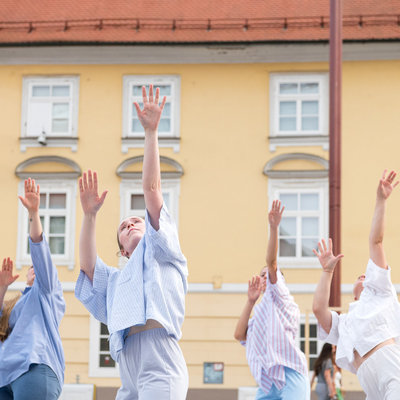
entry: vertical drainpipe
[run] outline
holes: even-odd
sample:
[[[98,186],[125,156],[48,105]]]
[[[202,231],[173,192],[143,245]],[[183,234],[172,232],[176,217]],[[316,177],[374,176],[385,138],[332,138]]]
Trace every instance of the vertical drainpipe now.
[[[329,236],[333,241],[333,253],[336,255],[341,252],[341,97],[342,75],[342,7],[341,0],[330,0],[330,78],[329,129]],[[341,263],[339,262],[335,270],[333,277],[329,302],[330,307],[341,307]]]

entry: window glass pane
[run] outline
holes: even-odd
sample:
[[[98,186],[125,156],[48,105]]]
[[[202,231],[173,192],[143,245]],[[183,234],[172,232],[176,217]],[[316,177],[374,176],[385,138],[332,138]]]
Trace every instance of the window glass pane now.
[[[296,253],[296,243],[295,239],[280,239],[279,244],[279,255],[282,257],[295,257]]]
[[[136,108],[134,104],[132,102],[132,117],[137,119],[138,118]],[[138,102],[138,104],[141,110],[142,108],[143,110],[143,104],[142,102]]]
[[[132,122],[132,132],[144,132],[144,130],[139,120],[137,119],[133,119]]]
[[[65,243],[65,239],[62,237],[51,237],[50,236],[49,241],[50,252],[55,255],[56,254],[64,254]]]
[[[310,347],[309,348],[310,354],[317,354],[317,342],[315,341],[310,341],[309,343]]]
[[[298,92],[298,84],[296,83],[281,83],[279,87],[279,90],[280,94],[293,94]]]
[[[283,217],[279,226],[279,232],[280,236],[296,236],[296,218],[290,217]]]
[[[301,324],[300,327],[300,337],[303,338],[305,337],[305,324]]]
[[[53,133],[67,133],[69,130],[69,124],[68,120],[52,120],[52,127],[51,129]]]
[[[104,354],[100,354],[100,367],[115,367],[115,362],[111,357],[110,355]]]
[[[66,207],[66,195],[65,193],[61,193],[59,194],[50,194],[49,204],[49,208],[52,209],[65,209]]]
[[[50,233],[53,234],[64,234],[65,232],[65,217],[63,216],[57,217],[59,216],[55,217],[50,217]]]
[[[305,343],[302,339],[300,342],[300,348],[302,352],[305,352]]]
[[[159,132],[170,132],[171,128],[171,126],[170,128],[171,122],[169,118],[162,118],[160,121],[158,129]]]
[[[318,357],[310,357],[310,361],[309,359],[310,363],[309,370],[312,371],[313,371],[315,362],[317,358]]]
[[[130,208],[133,209],[145,209],[146,206],[145,205],[144,195],[140,194],[132,194],[131,197],[131,203]]]
[[[303,101],[302,104],[302,115],[318,115],[319,110],[318,109],[318,101]]]
[[[69,103],[55,103],[53,104],[52,115],[53,119],[68,119],[69,115]]]
[[[132,92],[133,96],[142,96],[142,85],[134,85],[132,89]]]
[[[32,88],[32,96],[35,97],[45,97],[50,96],[50,86],[40,85],[34,85]]]
[[[297,200],[298,198],[297,194],[280,194],[279,198],[283,205],[287,211],[297,210],[298,208]]]
[[[280,112],[279,110],[280,115],[292,115],[290,116],[296,115],[296,102],[294,101],[281,101],[280,104]]]
[[[279,120],[279,130],[282,131],[295,131],[296,129],[296,118],[294,117],[280,117]]]
[[[302,236],[319,236],[319,218],[317,217],[306,217],[302,218]]]
[[[314,93],[318,93],[319,91],[319,84],[317,83],[301,83],[300,86],[300,92],[305,94]]]
[[[70,87],[67,85],[54,85],[52,89],[52,95],[55,97],[69,97]]]
[[[315,338],[317,337],[317,325],[315,324],[310,324],[310,337]]]
[[[170,117],[171,115],[171,103],[167,102],[166,102],[164,106],[164,108],[162,114],[163,117]]]
[[[313,255],[312,249],[317,249],[318,240],[317,238],[315,239],[303,239],[302,242],[302,257],[314,257],[314,253]]]
[[[44,216],[40,216],[40,220],[43,228],[44,225]]]
[[[319,124],[318,117],[302,117],[302,123],[301,130],[304,131],[315,131],[319,129],[318,124]]]
[[[46,195],[45,193],[41,193],[40,196],[40,204],[39,208],[42,209],[42,208],[46,208]]]
[[[319,210],[319,194],[317,193],[309,193],[305,194],[301,194],[300,197],[300,206],[301,210]]]
[[[109,352],[109,342],[107,338],[101,338],[100,341],[100,351],[105,351]]]
[[[165,96],[170,96],[171,94],[171,85],[155,85],[155,88],[159,87],[160,91],[160,101],[162,101],[162,97]]]
[[[99,325],[101,325],[100,328],[100,334],[103,335],[109,335],[109,333],[107,325],[106,325],[102,323]]]

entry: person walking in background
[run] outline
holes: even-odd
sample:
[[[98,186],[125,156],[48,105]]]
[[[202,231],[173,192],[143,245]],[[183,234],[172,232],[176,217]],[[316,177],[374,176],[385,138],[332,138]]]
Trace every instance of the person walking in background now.
[[[248,299],[236,327],[234,338],[246,346],[246,356],[253,376],[259,386],[255,400],[310,400],[310,391],[306,359],[296,343],[296,337],[299,327],[300,311],[286,285],[282,274],[277,266],[278,242],[278,230],[284,208],[277,199],[272,204],[268,217],[270,229],[266,260],[267,266],[261,270],[261,276],[255,276],[249,281],[248,292]],[[260,304],[255,305],[262,292],[263,294]],[[254,317],[250,317],[254,307]]]
[[[4,258],[0,275],[0,400],[55,400],[59,398],[64,378],[65,360],[59,330],[59,325],[65,311],[65,305],[61,283],[58,279],[57,269],[52,262],[49,247],[43,232],[39,214],[40,196],[39,184],[36,188],[34,180],[29,178],[25,183],[25,197],[19,197],[29,214],[29,244],[33,266],[27,272],[27,286],[23,292],[10,300],[4,301],[6,290],[19,276],[13,276],[13,264],[10,258]]]
[[[323,239],[318,245],[319,252],[314,251],[318,257],[323,270],[314,296],[313,311],[319,322],[318,333],[320,339],[337,346],[336,351],[336,362],[338,366],[357,374],[359,381],[369,400],[383,399],[388,400],[398,400],[400,391],[400,347],[398,343],[400,336],[400,306],[395,289],[391,281],[391,271],[387,264],[383,246],[384,222],[386,202],[399,181],[394,182],[397,174],[392,170],[386,177],[386,169],[378,184],[375,207],[369,239],[369,259],[365,275],[361,275],[354,284],[353,291],[355,302],[350,304],[348,313],[339,315],[337,312],[329,310],[329,300],[332,277],[336,264],[344,255],[334,256],[332,250],[332,241],[327,245]]]
[[[122,255],[129,259],[123,270],[107,266],[97,255],[95,232],[96,216],[106,197],[106,191],[99,198],[97,176],[89,170],[79,181],[80,199],[84,214],[80,238],[80,272],[75,291],[76,296],[95,318],[107,325],[110,333],[110,355],[119,363],[122,385],[117,394],[116,400],[185,400],[188,387],[188,374],[186,364],[178,342],[184,317],[188,273],[186,260],[181,251],[176,227],[164,203],[162,194],[157,130],[166,97],[159,106],[159,88],[153,97],[153,85],[149,87],[149,99],[143,86],[143,110],[135,103],[139,119],[145,131],[145,141],[143,167],[143,188],[146,207],[146,219],[132,216],[123,220],[117,230],[117,240]]]
[[[328,400],[336,398],[336,391],[334,381],[333,379],[334,375],[333,352],[333,347],[330,343],[325,343],[322,348],[320,353],[314,364],[314,370],[313,375],[310,386],[312,388],[315,378],[317,378],[317,382],[315,390],[318,396],[318,400]]]

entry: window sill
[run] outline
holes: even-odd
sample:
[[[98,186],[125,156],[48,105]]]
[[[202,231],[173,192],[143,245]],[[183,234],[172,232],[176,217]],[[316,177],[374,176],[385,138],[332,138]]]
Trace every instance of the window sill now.
[[[295,146],[322,146],[323,150],[329,150],[329,135],[290,135],[286,136],[269,136],[269,148],[271,152],[275,152],[278,146],[282,147]]]
[[[127,153],[129,148],[144,148],[144,137],[123,137],[122,140],[122,145],[121,147],[122,153]],[[180,150],[180,138],[174,137],[158,137],[159,147],[168,148],[172,148],[175,153],[178,153]]]
[[[24,152],[30,147],[43,147],[41,148],[50,147],[67,147],[71,148],[72,153],[77,151],[78,137],[67,137],[46,137],[46,143],[44,144],[39,143],[37,137],[20,137],[20,152]]]
[[[74,260],[66,259],[68,258],[63,257],[58,258],[54,256],[52,256],[52,258],[53,262],[56,267],[67,267],[69,271],[70,270],[74,270],[75,264]],[[32,260],[30,256],[26,256],[16,260],[15,265],[17,270],[21,270],[23,266],[28,266],[32,265]]]

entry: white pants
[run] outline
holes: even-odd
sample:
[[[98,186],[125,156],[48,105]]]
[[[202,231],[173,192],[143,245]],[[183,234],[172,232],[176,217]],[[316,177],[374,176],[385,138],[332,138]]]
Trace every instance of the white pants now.
[[[357,376],[362,387],[367,396],[367,400],[398,400],[400,397],[400,346],[397,344],[390,344],[379,349],[362,363],[357,372]]]
[[[117,395],[116,400],[185,400],[188,388],[188,373],[185,361],[181,350],[178,343],[175,339],[168,335],[164,328],[155,328],[131,335],[127,338],[121,355],[119,364],[122,386],[119,390]]]

